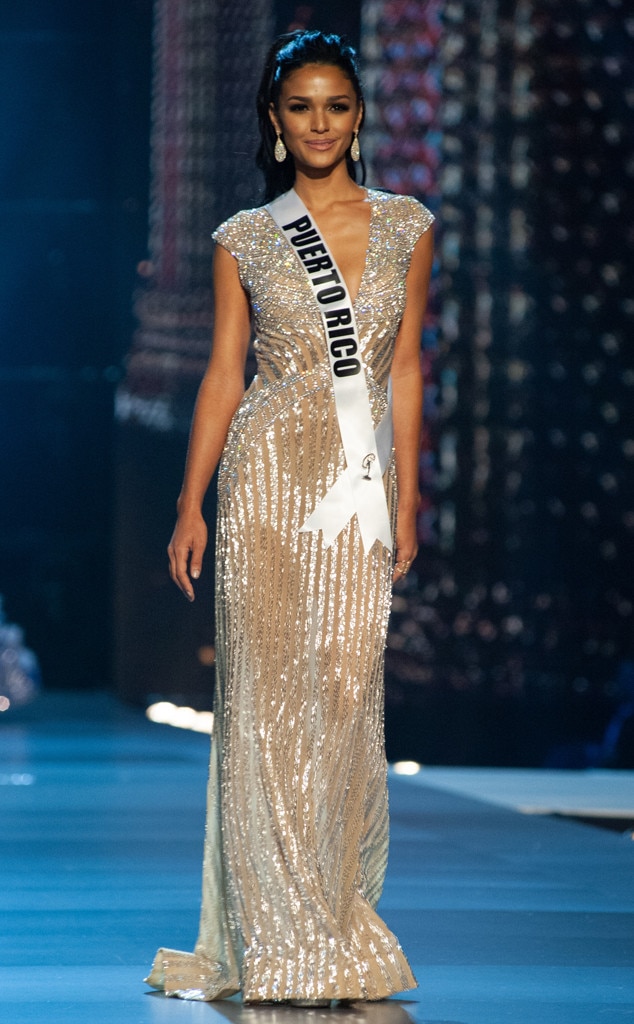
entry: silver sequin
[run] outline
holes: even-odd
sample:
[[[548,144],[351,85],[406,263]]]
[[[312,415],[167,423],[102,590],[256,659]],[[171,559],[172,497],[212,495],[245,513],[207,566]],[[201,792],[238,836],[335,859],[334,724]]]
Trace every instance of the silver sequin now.
[[[327,998],[379,999],[417,984],[397,940],[375,911],[387,863],[388,813],[383,728],[383,660],[391,594],[391,554],[377,542],[366,555],[354,518],[327,551],[320,536],[298,530],[345,467],[321,320],[304,271],[265,209],[240,212],[219,228],[214,237],[236,257],[253,312],[258,372],[232,422],[220,470],[217,536],[217,685],[209,787],[200,933],[194,954],[160,949],[148,982],[182,998],[212,1000],[240,990],[245,1001]],[[405,304],[405,279],[414,243],[433,221],[432,214],[413,199],[371,191],[370,247],[355,307],[375,426],[383,415],[394,343]],[[395,516],[396,484],[393,462],[385,476],[389,508]]]

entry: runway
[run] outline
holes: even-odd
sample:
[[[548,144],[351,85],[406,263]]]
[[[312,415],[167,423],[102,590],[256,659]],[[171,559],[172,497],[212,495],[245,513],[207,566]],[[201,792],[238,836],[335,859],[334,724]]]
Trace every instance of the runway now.
[[[379,910],[405,947],[420,988],[388,1002],[328,1010],[301,1010],[288,1007],[243,1007],[237,1000],[211,1004],[186,1003],[150,993],[142,981],[157,946],[192,948],[197,930],[208,737],[151,723],[107,696],[53,694],[0,721],[0,867],[1,871],[0,1024],[276,1024],[325,1020],[380,1024],[620,1024],[634,1020],[634,843],[628,835],[514,809],[513,774],[430,769],[411,777],[390,776],[392,843],[387,883]],[[634,773],[619,772],[601,782],[583,773],[561,777],[579,808],[603,799],[626,814],[634,809]],[[517,803],[529,811],[543,811],[560,777],[555,772],[515,777],[522,791]]]

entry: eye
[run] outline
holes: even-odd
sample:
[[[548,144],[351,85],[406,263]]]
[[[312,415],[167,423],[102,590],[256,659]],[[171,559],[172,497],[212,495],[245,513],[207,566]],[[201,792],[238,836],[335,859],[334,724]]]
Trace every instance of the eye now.
[[[332,105],[333,111],[338,112],[348,112],[350,108],[348,104],[342,103],[336,103]]]
[[[306,104],[299,103],[295,102],[295,103],[291,104],[290,108],[291,112],[299,112],[303,111],[307,109]]]

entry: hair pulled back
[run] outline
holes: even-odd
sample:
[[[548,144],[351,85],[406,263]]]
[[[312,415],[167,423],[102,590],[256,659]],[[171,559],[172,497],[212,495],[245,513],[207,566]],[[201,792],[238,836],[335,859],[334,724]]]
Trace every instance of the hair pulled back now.
[[[283,82],[294,71],[308,64],[318,64],[338,67],[351,82],[359,103],[364,104],[356,51],[338,35],[313,30],[307,31],[300,30],[279,36],[268,52],[256,102],[260,141],[255,163],[263,173],[265,180],[265,203],[293,188],[295,173],[294,160],[289,152],[284,163],[278,163],[273,156],[276,136],[269,114],[270,104],[277,108]],[[348,171],[352,179],[356,181],[355,164],[348,153],[346,159]],[[358,162],[361,169],[361,184],[365,182],[365,166],[362,159]]]

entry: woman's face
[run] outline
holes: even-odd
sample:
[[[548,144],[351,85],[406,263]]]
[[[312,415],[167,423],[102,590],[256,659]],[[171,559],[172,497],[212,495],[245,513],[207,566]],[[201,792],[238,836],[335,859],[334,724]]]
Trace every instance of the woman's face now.
[[[362,115],[362,108],[358,101],[351,81],[338,66],[309,64],[294,71],[283,81],[277,110],[271,106],[269,114],[276,131],[280,131],[287,149],[294,157],[296,167],[327,170],[344,158],[351,144],[354,131],[358,129]]]

